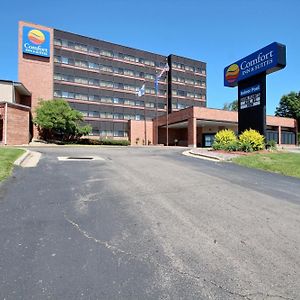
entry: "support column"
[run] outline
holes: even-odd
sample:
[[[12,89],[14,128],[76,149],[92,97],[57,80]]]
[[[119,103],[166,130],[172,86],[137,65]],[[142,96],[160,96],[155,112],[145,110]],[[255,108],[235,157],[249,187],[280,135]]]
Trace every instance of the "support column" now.
[[[278,126],[278,145],[281,146],[281,126]]]
[[[188,147],[197,147],[197,119],[194,117],[188,119]]]

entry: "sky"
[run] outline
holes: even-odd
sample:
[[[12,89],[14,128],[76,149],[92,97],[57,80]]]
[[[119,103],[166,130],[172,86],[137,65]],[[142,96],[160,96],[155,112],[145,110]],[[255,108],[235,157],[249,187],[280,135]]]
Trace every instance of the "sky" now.
[[[286,68],[267,76],[267,114],[273,114],[282,96],[292,91],[300,91],[300,39],[299,35],[300,1],[296,0],[167,0],[90,0],[86,1],[54,0],[49,1],[17,0],[3,1],[1,2],[0,19],[0,33],[2,37],[0,45],[0,79],[18,80],[17,59],[17,33],[19,20],[31,22],[107,41],[164,55],[174,54],[207,62],[207,106],[213,108],[223,108],[224,103],[237,99],[237,88],[224,87],[223,80],[223,72],[225,67],[232,63],[273,42],[278,42],[286,45],[287,51],[287,64]]]

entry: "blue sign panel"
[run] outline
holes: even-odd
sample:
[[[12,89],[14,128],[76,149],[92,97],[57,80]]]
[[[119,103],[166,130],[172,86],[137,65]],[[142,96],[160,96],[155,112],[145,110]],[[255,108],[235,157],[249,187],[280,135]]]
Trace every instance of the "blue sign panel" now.
[[[31,27],[24,26],[23,29],[23,34],[22,49],[23,53],[39,56],[46,57],[50,57],[50,32],[43,30],[38,29]]]
[[[241,97],[260,92],[260,85],[258,84],[255,85],[245,89],[240,90],[240,95]]]
[[[263,73],[269,74],[285,67],[286,63],[286,50],[285,45],[283,45],[275,42],[263,48],[240,60],[228,66],[224,70],[224,86],[234,87],[238,85],[238,82],[258,74]]]

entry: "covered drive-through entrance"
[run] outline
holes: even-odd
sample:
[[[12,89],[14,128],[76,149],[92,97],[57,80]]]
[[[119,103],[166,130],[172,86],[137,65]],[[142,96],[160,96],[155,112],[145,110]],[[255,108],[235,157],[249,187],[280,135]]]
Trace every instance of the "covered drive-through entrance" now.
[[[195,147],[211,147],[215,134],[219,131],[226,128],[238,132],[238,117],[237,112],[227,111],[216,109],[212,109],[200,107],[190,107],[185,109],[172,113],[167,116],[163,116],[153,120],[154,133],[154,144],[167,144],[167,135],[168,137],[168,145],[173,145]],[[296,144],[296,139],[297,125],[295,119],[277,117],[271,116],[267,116],[267,140],[274,140],[279,145],[283,144],[294,145]]]

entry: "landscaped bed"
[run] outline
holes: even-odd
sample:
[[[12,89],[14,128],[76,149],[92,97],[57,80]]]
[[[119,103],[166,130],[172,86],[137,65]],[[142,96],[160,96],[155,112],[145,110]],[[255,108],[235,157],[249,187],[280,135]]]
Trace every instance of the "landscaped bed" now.
[[[7,148],[0,148],[0,181],[4,180],[6,178],[10,175],[13,168],[13,164],[15,160],[25,152],[25,151],[21,149]]]
[[[278,173],[289,176],[300,177],[300,154],[296,153],[280,152],[276,152],[274,153],[254,153],[249,155],[236,157],[232,161],[240,165],[252,168],[255,168],[273,172]]]

